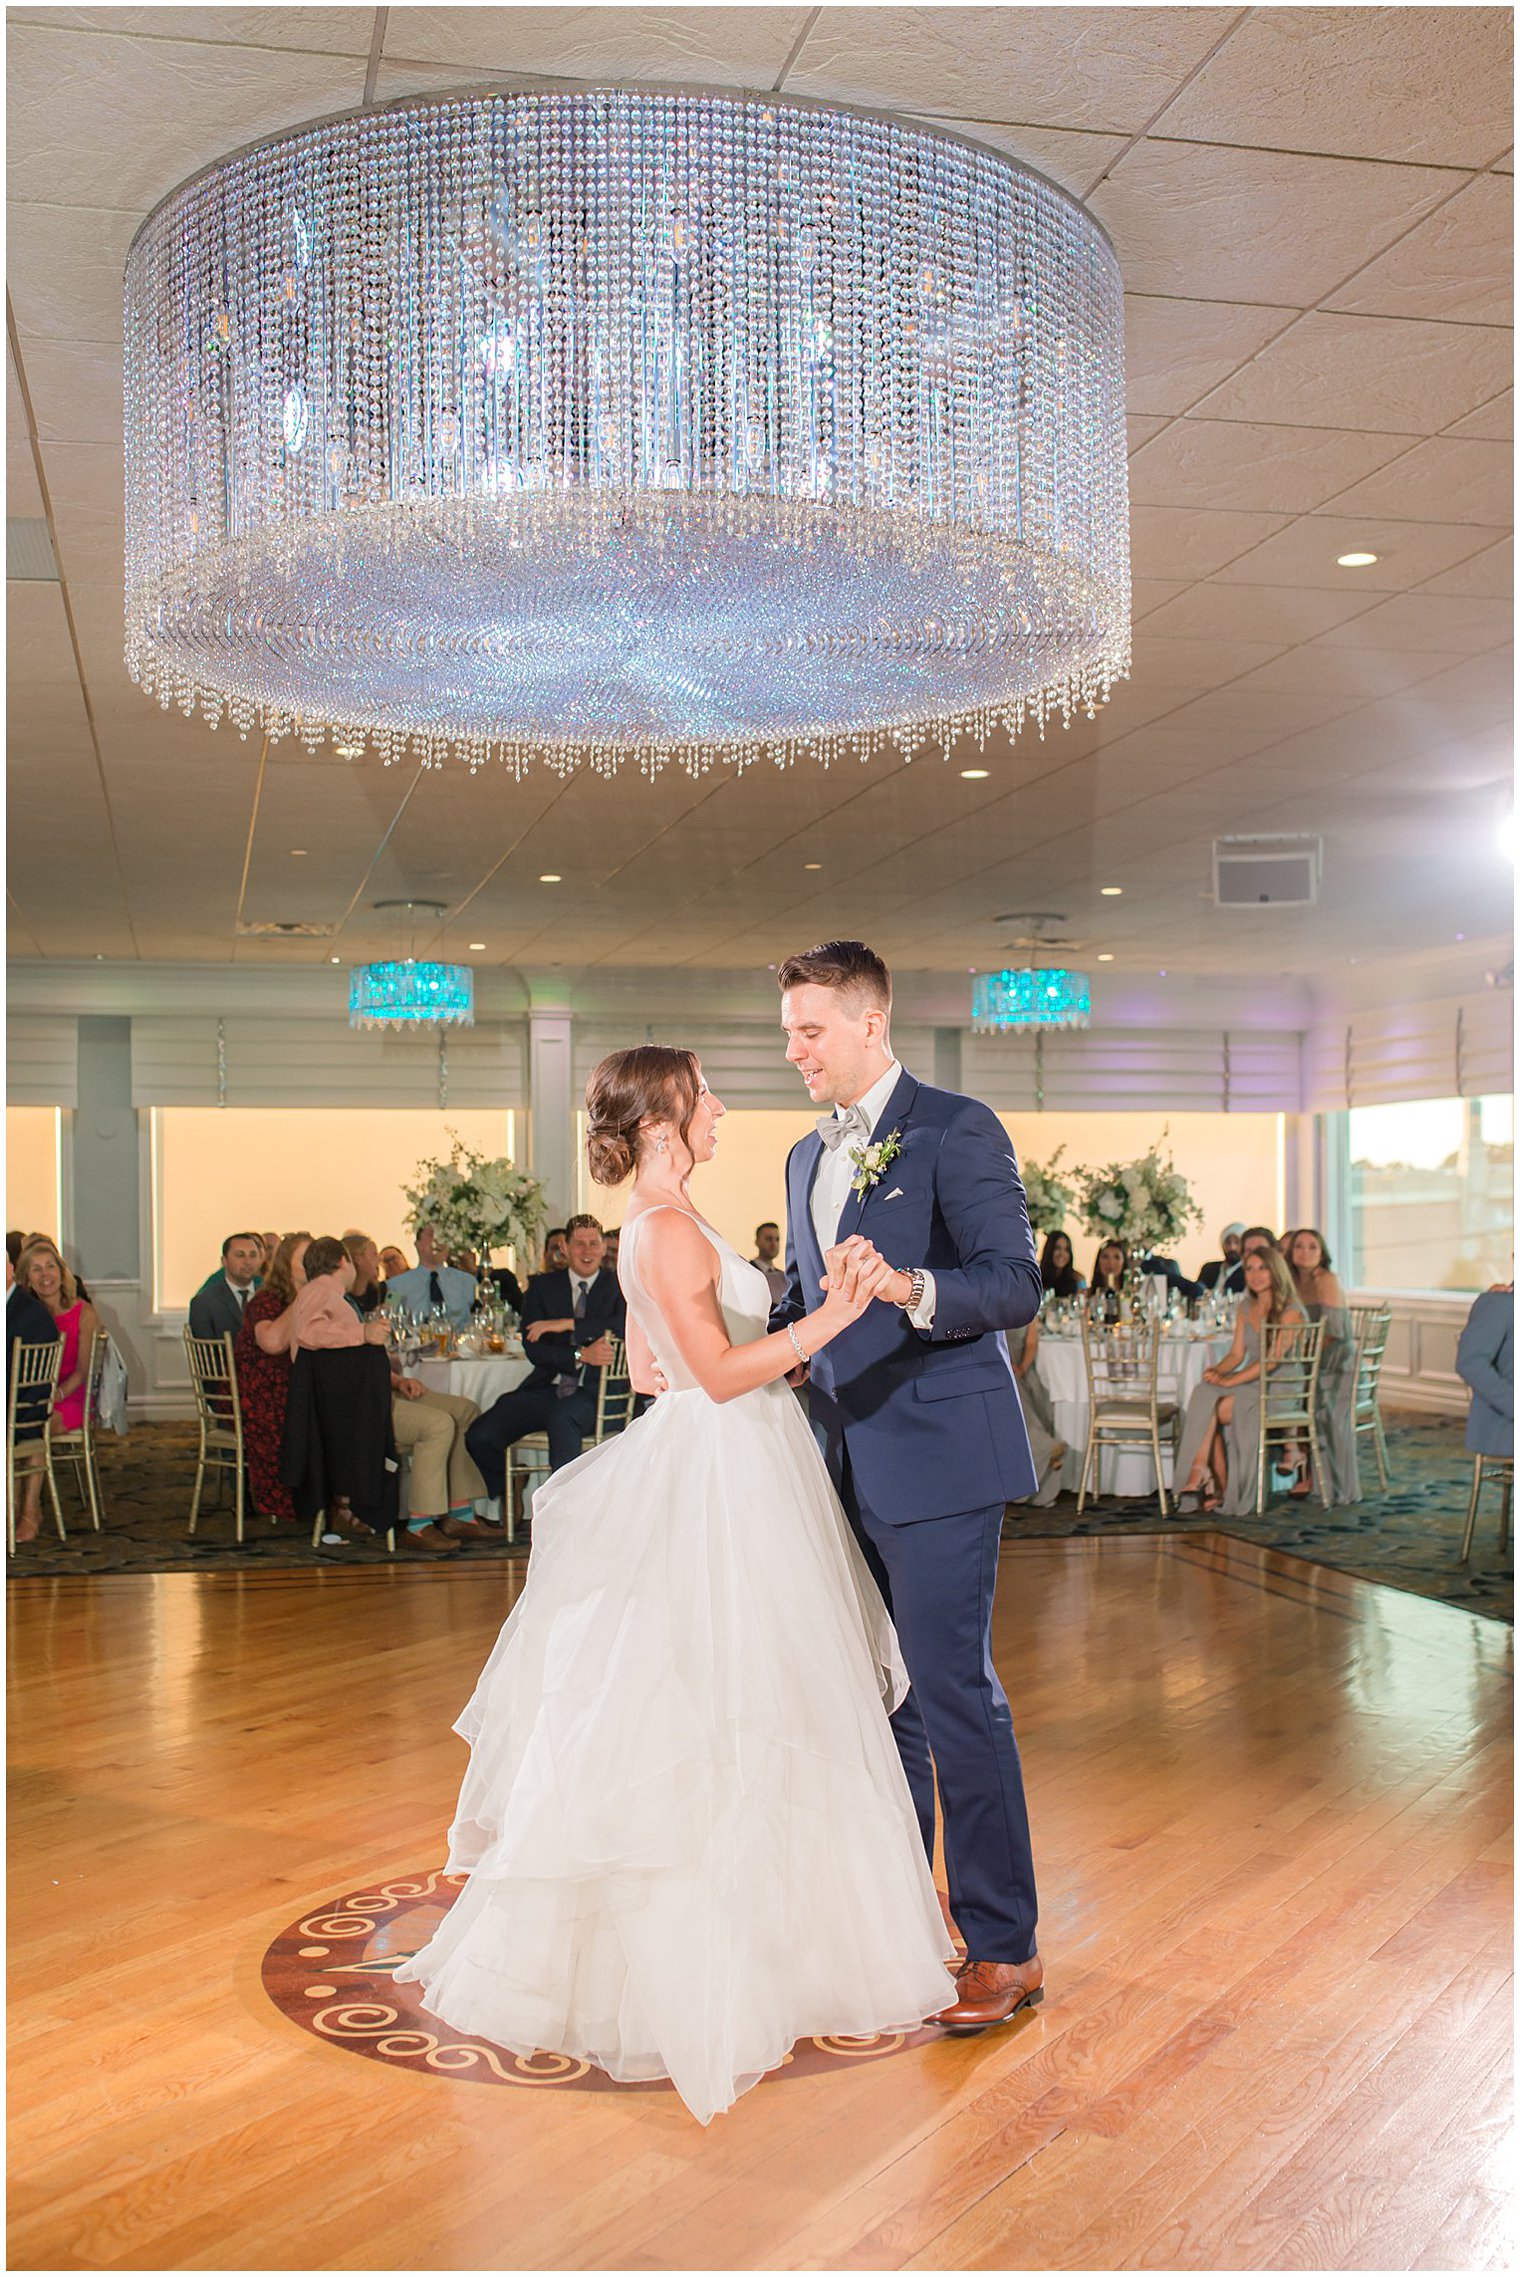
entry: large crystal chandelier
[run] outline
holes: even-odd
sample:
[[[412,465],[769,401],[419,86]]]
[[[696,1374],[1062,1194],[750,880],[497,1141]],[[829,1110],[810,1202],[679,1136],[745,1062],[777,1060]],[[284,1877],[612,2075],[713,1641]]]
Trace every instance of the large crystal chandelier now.
[[[340,749],[575,767],[867,753],[1094,707],[1129,665],[1129,603],[1120,277],[1108,238],[1074,199],[1001,154],[927,127],[770,96],[623,89],[431,96],[308,126],[219,162],[167,197],[140,228],[126,267],[126,650],[131,673],[164,703]]]

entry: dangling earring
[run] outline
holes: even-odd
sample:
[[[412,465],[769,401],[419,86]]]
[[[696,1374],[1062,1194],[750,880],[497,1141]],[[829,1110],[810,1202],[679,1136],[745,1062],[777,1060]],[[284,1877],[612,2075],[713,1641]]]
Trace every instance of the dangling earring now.
[[[668,1140],[662,1136],[656,1140],[654,1152],[662,1155],[668,1152]]]

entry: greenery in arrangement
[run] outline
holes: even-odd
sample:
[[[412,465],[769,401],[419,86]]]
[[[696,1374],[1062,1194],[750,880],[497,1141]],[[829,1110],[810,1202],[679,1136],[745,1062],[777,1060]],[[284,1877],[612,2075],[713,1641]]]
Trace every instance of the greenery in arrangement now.
[[[1061,1229],[1074,1207],[1076,1200],[1076,1189],[1070,1181],[1059,1174],[1059,1166],[1066,1150],[1063,1144],[1044,1166],[1029,1160],[1022,1164],[1021,1173],[1031,1225],[1036,1234],[1044,1235]]]
[[[1133,1162],[1081,1168],[1077,1172],[1077,1208],[1083,1227],[1097,1238],[1120,1238],[1134,1251],[1153,1252],[1175,1244],[1189,1224],[1201,1222],[1202,1212],[1170,1157],[1162,1158],[1159,1139],[1146,1155]]]
[[[410,1227],[431,1224],[452,1253],[472,1249],[483,1262],[496,1249],[511,1248],[519,1259],[534,1259],[548,1212],[543,1183],[517,1168],[508,1157],[489,1158],[467,1149],[452,1131],[453,1146],[448,1160],[425,1160],[416,1168],[416,1184],[404,1190]]]

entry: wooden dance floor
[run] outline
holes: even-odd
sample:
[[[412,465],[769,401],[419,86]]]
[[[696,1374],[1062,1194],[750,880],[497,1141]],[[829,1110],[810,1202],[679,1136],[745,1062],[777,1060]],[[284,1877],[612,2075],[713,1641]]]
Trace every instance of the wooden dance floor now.
[[[1004,1552],[996,1644],[1024,1750],[1043,1896],[1044,2008],[985,2038],[806,2051],[704,2132],[667,2089],[624,2089],[501,2062],[395,2014],[384,1952],[432,1901],[463,1749],[448,1731],[521,1578],[521,1567],[49,1580],[11,1584],[11,2266],[43,2269],[1450,2268],[1507,2260],[1510,2003],[1510,1632],[1494,1623],[1206,1534],[1019,1543]]]

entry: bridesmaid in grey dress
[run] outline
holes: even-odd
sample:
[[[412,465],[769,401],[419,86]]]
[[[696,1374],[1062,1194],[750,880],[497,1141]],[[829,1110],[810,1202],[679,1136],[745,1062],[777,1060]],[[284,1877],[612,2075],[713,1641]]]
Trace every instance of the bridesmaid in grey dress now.
[[[1245,1294],[1236,1313],[1234,1341],[1224,1360],[1208,1368],[1189,1400],[1174,1473],[1184,1481],[1178,1497],[1179,1512],[1217,1511],[1230,1516],[1253,1512],[1260,1423],[1261,1330],[1266,1323],[1301,1324],[1305,1316],[1285,1260],[1276,1247],[1250,1249],[1244,1259]]]
[[[1053,1504],[1062,1486],[1062,1466],[1068,1447],[1058,1438],[1048,1391],[1039,1375],[1036,1362],[1040,1331],[1037,1320],[1005,1333],[1038,1480],[1036,1492],[1026,1500],[1029,1506],[1045,1507]]]
[[[1324,1329],[1318,1386],[1317,1411],[1320,1448],[1326,1471],[1325,1484],[1330,1502],[1336,1506],[1361,1500],[1359,1466],[1352,1412],[1355,1386],[1354,1329],[1344,1291],[1331,1266],[1331,1257],[1317,1228],[1301,1228],[1286,1239],[1286,1254],[1307,1319],[1324,1321]],[[1306,1449],[1299,1482],[1290,1491],[1303,1498],[1311,1491]]]

